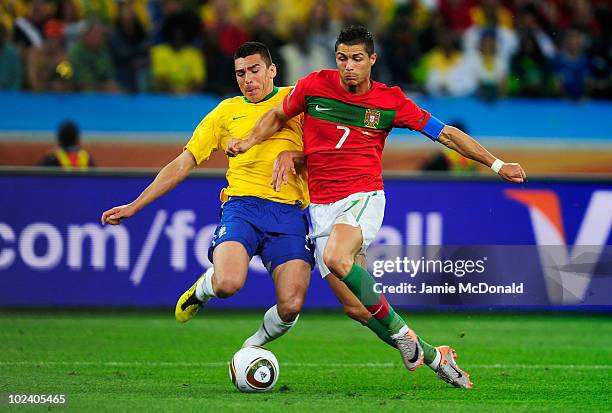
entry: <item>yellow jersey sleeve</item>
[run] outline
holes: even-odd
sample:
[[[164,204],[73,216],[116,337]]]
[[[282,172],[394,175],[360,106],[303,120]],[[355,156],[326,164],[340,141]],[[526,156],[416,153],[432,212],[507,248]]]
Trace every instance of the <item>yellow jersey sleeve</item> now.
[[[210,158],[212,152],[220,148],[221,138],[224,132],[223,128],[219,127],[220,121],[220,104],[203,119],[196,128],[191,138],[184,148],[189,150],[195,158],[197,165],[199,165]]]

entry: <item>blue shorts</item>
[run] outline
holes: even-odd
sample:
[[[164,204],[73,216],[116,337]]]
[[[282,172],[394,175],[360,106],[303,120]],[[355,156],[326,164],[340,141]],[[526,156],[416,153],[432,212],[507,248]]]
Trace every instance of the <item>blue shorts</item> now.
[[[217,227],[208,253],[209,260],[213,263],[213,252],[215,247],[226,241],[233,241],[240,242],[245,248],[250,258],[256,255],[260,256],[264,265],[271,275],[277,266],[294,259],[300,259],[306,262],[312,267],[314,266],[314,249],[308,235],[308,222],[306,214],[298,205],[284,204],[255,197],[233,197],[222,205],[221,212],[221,221]]]

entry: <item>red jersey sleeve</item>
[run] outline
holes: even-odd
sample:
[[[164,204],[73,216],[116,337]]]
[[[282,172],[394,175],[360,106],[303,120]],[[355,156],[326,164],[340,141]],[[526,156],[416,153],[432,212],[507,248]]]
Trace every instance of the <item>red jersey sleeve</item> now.
[[[406,97],[402,91],[398,88],[394,88],[396,93],[397,105],[396,114],[393,127],[408,128],[417,131],[422,131],[430,118],[430,114],[426,111],[422,109],[410,99]]]
[[[317,72],[314,72],[299,80],[288,95],[283,99],[283,109],[286,115],[291,118],[305,111],[305,99],[307,95],[306,93],[308,88]]]

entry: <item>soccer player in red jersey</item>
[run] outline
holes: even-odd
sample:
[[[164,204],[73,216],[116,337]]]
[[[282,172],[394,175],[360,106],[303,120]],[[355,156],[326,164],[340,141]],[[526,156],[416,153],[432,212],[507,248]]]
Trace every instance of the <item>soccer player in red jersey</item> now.
[[[506,181],[520,183],[527,178],[520,164],[500,161],[473,139],[459,129],[446,125],[408,99],[398,87],[389,87],[371,79],[371,69],[377,60],[372,34],[364,26],[351,26],[341,32],[336,43],[337,70],[324,70],[312,73],[299,81],[283,103],[265,114],[246,138],[230,140],[227,150],[228,155],[235,156],[268,138],[294,116],[304,112],[304,152],[284,152],[277,160],[273,180],[278,188],[297,162],[305,158],[311,202],[310,210],[318,267],[349,315],[367,326],[388,343],[397,347],[407,368],[412,371],[425,362],[445,381],[457,387],[470,388],[472,384],[467,374],[458,367],[454,350],[447,346],[433,347],[415,334],[389,304],[383,294],[375,292],[373,277],[355,261],[362,261],[366,249],[374,239],[382,223],[385,203],[381,158],[386,137],[394,126],[418,131],[467,157],[490,167]]]

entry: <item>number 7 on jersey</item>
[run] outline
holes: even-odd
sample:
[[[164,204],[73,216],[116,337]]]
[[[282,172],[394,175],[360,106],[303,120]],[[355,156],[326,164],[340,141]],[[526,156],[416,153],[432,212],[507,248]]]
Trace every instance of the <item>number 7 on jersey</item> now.
[[[342,136],[335,147],[337,149],[341,148],[341,147],[346,140],[350,132],[350,130],[348,127],[339,125],[338,124],[337,129],[344,130],[344,132]]]

